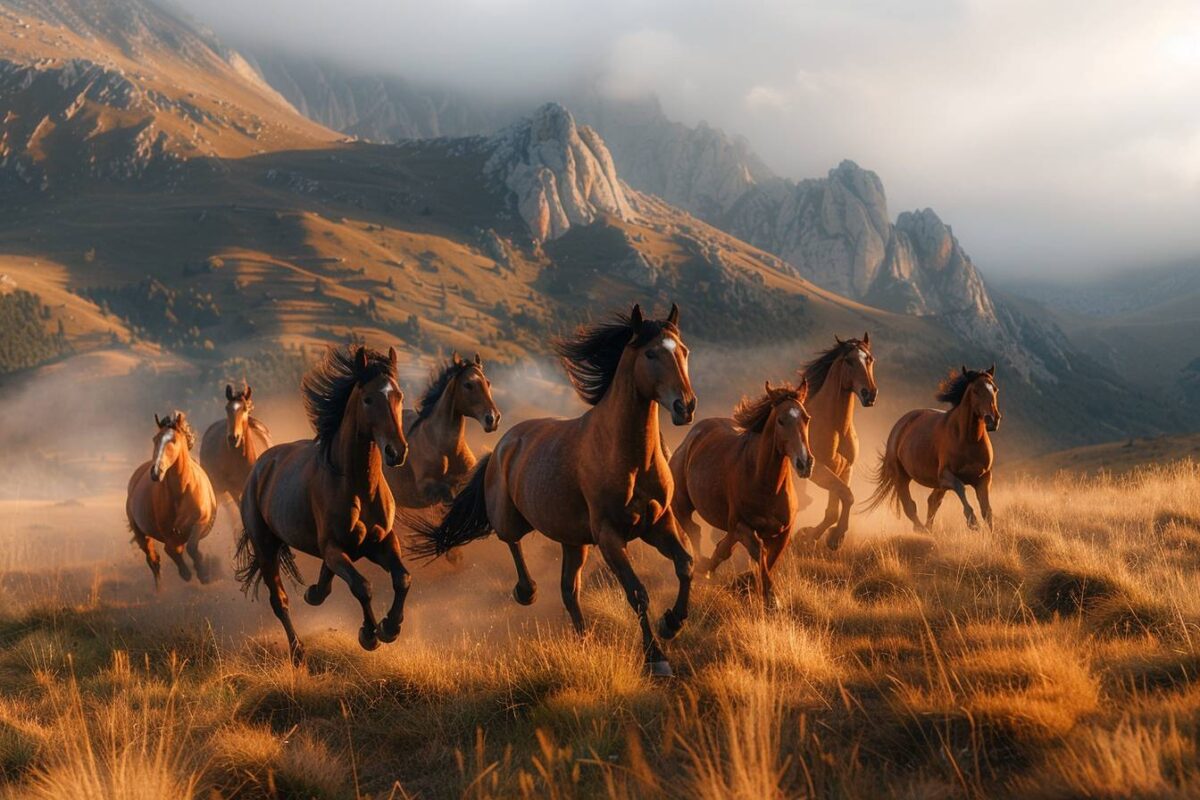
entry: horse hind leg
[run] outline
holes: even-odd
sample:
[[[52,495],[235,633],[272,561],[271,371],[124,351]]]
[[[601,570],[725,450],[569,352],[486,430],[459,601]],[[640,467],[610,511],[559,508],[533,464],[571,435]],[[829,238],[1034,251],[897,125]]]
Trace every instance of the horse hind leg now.
[[[686,538],[682,535],[672,515],[667,516],[643,538],[663,555],[673,562],[678,582],[678,592],[674,606],[666,610],[660,620],[657,632],[662,640],[671,640],[678,634],[687,619],[690,594],[694,571],[694,556]]]
[[[925,525],[927,530],[932,530],[935,517],[938,511],[946,493],[946,489],[939,488],[931,492],[927,501],[927,513]]]
[[[507,542],[517,574],[517,581],[513,590],[513,597],[519,604],[527,606],[532,604],[536,600],[537,586],[528,569],[520,540]]]
[[[896,477],[895,489],[896,495],[906,516],[912,523],[915,531],[921,533],[927,533],[928,529],[917,514],[917,507],[911,493],[911,479],[906,475],[900,475]]]
[[[283,545],[259,514],[251,496],[243,502],[242,519],[245,529],[243,545],[248,543],[253,567],[244,569],[247,575],[243,576],[241,567],[238,574],[247,588],[252,585],[256,572],[268,590],[271,609],[284,629],[288,642],[290,658],[294,666],[301,667],[305,658],[305,651],[290,617],[290,606],[281,571],[281,549]]]
[[[577,633],[582,635],[585,631],[585,625],[579,601],[582,570],[587,560],[589,549],[587,545],[572,545],[563,543],[562,548],[562,571],[560,585],[563,602]]]
[[[406,598],[411,585],[411,576],[402,562],[399,538],[392,532],[380,542],[378,546],[368,557],[383,569],[390,573],[394,594],[392,605],[377,629],[377,638],[384,643],[391,643],[398,638],[403,620],[403,611]]]
[[[319,575],[317,582],[309,586],[304,593],[304,599],[307,604],[314,606],[319,606],[325,601],[331,592],[334,575],[333,571],[326,565],[322,563]]]

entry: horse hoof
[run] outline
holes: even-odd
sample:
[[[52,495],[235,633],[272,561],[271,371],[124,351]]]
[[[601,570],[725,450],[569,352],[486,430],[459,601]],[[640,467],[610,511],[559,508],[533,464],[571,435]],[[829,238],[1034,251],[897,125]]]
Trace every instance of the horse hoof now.
[[[832,553],[839,549],[843,539],[843,536],[835,536],[831,535],[826,541],[826,546]]]
[[[359,630],[358,638],[360,645],[364,650],[371,651],[376,650],[379,645],[379,640],[377,637],[375,627],[364,627]]]
[[[975,531],[979,530],[979,525],[978,520],[972,517],[967,519],[967,526],[969,530]]]
[[[772,613],[780,611],[782,607],[777,597],[773,594],[764,598],[764,607],[766,611]]]
[[[646,662],[646,670],[648,675],[653,678],[669,678],[674,676],[673,671],[668,661],[664,659],[651,662]]]
[[[657,627],[657,634],[659,638],[665,641],[669,641],[675,638],[683,627],[683,622],[678,620],[673,612],[673,609],[667,609],[662,616]]]
[[[386,618],[379,624],[377,632],[377,637],[379,641],[386,644],[394,642],[398,638],[401,628],[401,622],[396,622],[393,628]]]
[[[531,584],[527,595],[522,591],[522,587],[519,583],[514,586],[513,593],[514,600],[524,606],[530,605],[535,601],[537,593],[537,585]]]
[[[291,660],[294,667],[300,667],[304,665],[306,657],[305,647],[300,642],[296,642],[291,648]]]
[[[307,604],[314,606],[318,606],[322,604],[328,596],[328,592],[322,592],[317,584],[309,585],[304,594],[304,599]]]

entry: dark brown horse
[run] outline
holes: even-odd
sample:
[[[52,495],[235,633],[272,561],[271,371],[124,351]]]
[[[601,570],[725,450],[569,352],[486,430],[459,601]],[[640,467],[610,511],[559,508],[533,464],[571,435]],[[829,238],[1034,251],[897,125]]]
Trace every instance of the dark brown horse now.
[[[271,446],[269,430],[261,421],[252,416],[253,406],[251,386],[247,385],[236,394],[230,384],[225,387],[226,404],[224,421],[218,420],[209,426],[202,437],[200,451],[200,462],[208,475],[218,496],[235,506],[240,502],[246,480],[259,454]]]
[[[854,498],[850,485],[852,469],[858,453],[858,443],[853,420],[856,399],[865,407],[873,406],[879,394],[874,375],[874,357],[871,352],[869,333],[864,333],[864,338],[843,340],[835,336],[835,346],[820,354],[801,369],[801,376],[810,386],[810,398],[806,405],[812,416],[811,441],[816,462],[811,481],[828,492],[828,502],[824,517],[818,524],[804,529],[804,533],[816,541],[829,529],[826,545],[833,551],[839,547],[848,529]]]
[[[405,464],[385,474],[398,507],[419,508],[450,501],[469,476],[477,461],[466,440],[466,418],[477,419],[488,434],[497,430],[502,415],[492,397],[491,384],[485,375],[481,358],[477,353],[473,361],[465,361],[455,354],[436,371],[416,410],[404,412],[403,424],[409,447],[409,458]]]
[[[965,486],[973,486],[985,521],[992,525],[991,490],[993,451],[988,433],[997,430],[1001,420],[994,364],[985,371],[968,370],[964,365],[958,374],[952,372],[939,386],[935,399],[952,404],[951,410],[921,409],[908,412],[893,427],[876,473],[877,488],[868,502],[871,510],[889,500],[909,518],[917,531],[929,531],[946,491],[954,491],[961,501],[968,526],[977,528],[976,516],[967,498]],[[933,490],[928,500],[927,519],[924,525],[920,520],[909,487],[912,480]]]
[[[211,530],[215,522],[217,505],[213,488],[203,469],[191,457],[190,452],[194,445],[194,434],[182,412],[177,411],[163,419],[155,418],[157,431],[153,439],[153,457],[135,470],[128,484],[126,510],[129,526],[152,572],[156,590],[160,584],[160,561],[154,545],[155,540],[162,543],[166,552],[176,565],[182,579],[189,582],[193,573],[182,558],[185,549],[191,558],[197,576],[203,584],[211,579],[210,563],[200,554],[199,543]]]
[[[410,576],[401,561],[400,543],[393,531],[394,501],[383,476],[382,464],[394,467],[404,463],[408,449],[401,426],[402,394],[396,380],[396,350],[386,356],[359,346],[355,352],[331,348],[324,362],[306,376],[302,385],[306,408],[317,437],[272,447],[259,457],[247,481],[240,508],[245,529],[238,546],[238,577],[246,591],[265,581],[273,610],[285,629],[293,662],[301,663],[304,652],[291,621],[281,571],[299,581],[292,547],[322,560],[319,580],[305,591],[305,601],[317,606],[328,597],[334,575],[343,579],[362,606],[363,620],[358,642],[369,651],[398,637]],[[371,605],[371,586],[352,563],[364,556],[390,573],[395,594],[393,604],[382,622],[378,624]]]
[[[579,602],[580,575],[590,546],[595,544],[625,590],[627,599],[640,620],[646,666],[654,676],[672,674],[650,622],[649,595],[634,571],[628,554],[628,542],[640,537],[673,561],[680,586],[675,605],[664,614],[657,632],[664,639],[675,637],[686,619],[693,564],[691,551],[670,510],[673,483],[659,434],[658,405],[670,410],[674,425],[690,424],[697,404],[687,371],[688,349],[680,337],[677,308],[664,320],[644,320],[639,305],[628,315],[580,331],[573,337],[558,343],[558,352],[577,392],[592,408],[577,419],[532,419],[516,425],[502,437],[495,451],[482,459],[468,484],[455,498],[446,516],[437,527],[416,525],[423,540],[417,549],[434,556],[495,532],[510,548],[518,576],[513,595],[521,605],[533,602],[537,588],[527,569],[520,540],[534,528],[562,545],[563,561],[560,587],[564,603],[577,631],[585,629]]]
[[[757,565],[764,602],[771,609],[776,603],[770,574],[789,541],[799,506],[791,474],[793,466],[803,479],[812,473],[814,461],[809,444],[809,415],[804,406],[808,393],[806,381],[798,388],[789,385],[773,388],[767,382],[765,394],[757,399],[744,399],[735,410],[733,418],[708,418],[696,424],[671,458],[670,465],[675,487],[671,508],[692,541],[693,550],[700,551],[700,529],[693,519],[693,511],[715,528],[726,532],[710,559],[700,561],[702,571],[711,572],[730,556],[735,542],[741,542]]]

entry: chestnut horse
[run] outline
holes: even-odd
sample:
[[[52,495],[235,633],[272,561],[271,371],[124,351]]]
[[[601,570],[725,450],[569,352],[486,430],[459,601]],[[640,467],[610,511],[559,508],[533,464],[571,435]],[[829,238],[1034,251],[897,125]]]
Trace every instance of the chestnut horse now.
[[[284,627],[293,663],[300,664],[304,653],[292,623],[281,571],[299,582],[292,547],[322,560],[319,581],[308,588],[303,597],[311,605],[320,605],[329,594],[334,574],[344,580],[362,607],[363,621],[358,640],[367,651],[397,638],[402,621],[404,600],[411,580],[401,560],[400,542],[393,531],[394,501],[383,475],[382,464],[395,467],[405,462],[408,447],[401,427],[402,393],[396,381],[396,350],[386,356],[359,346],[355,352],[332,348],[321,365],[305,376],[302,385],[306,410],[317,437],[272,447],[259,457],[248,479],[240,505],[244,531],[238,546],[238,577],[246,591],[265,581],[274,613]],[[364,556],[389,572],[395,594],[391,609],[378,625],[372,608],[370,584],[352,563]]]
[[[177,411],[163,419],[155,415],[157,431],[153,439],[153,458],[135,469],[128,484],[126,510],[129,526],[152,572],[156,590],[160,587],[160,562],[153,540],[161,542],[166,552],[175,563],[183,580],[191,581],[192,573],[182,557],[185,547],[201,583],[207,583],[212,576],[209,561],[199,553],[199,542],[210,533],[215,521],[217,505],[213,488],[203,469],[191,457],[190,452],[194,445],[194,435],[183,412]]]
[[[585,629],[579,603],[580,575],[591,545],[595,545],[620,582],[640,622],[645,663],[652,675],[669,676],[672,671],[651,625],[648,593],[634,571],[628,552],[628,542],[640,537],[673,562],[679,585],[675,606],[664,613],[657,634],[664,639],[674,638],[686,620],[693,565],[691,550],[670,509],[673,483],[661,442],[657,406],[669,408],[674,425],[690,424],[697,404],[687,370],[688,350],[680,337],[677,306],[665,320],[644,319],[637,304],[629,315],[583,329],[556,347],[577,394],[593,408],[575,419],[530,419],[515,426],[502,437],[494,452],[482,458],[466,487],[455,498],[442,522],[436,526],[413,521],[422,540],[416,549],[432,557],[496,532],[509,548],[518,574],[513,596],[523,606],[533,602],[537,590],[522,553],[521,539],[534,528],[562,545],[563,561],[560,587],[563,601],[577,632]]]
[[[496,431],[502,416],[491,395],[491,384],[485,375],[481,358],[477,353],[472,361],[465,361],[455,354],[436,371],[416,410],[404,411],[403,424],[409,447],[409,458],[405,464],[387,472],[387,481],[398,506],[406,508],[423,508],[439,503],[449,503],[470,474],[477,461],[466,440],[466,418],[477,419],[488,434]]]
[[[967,498],[965,486],[974,487],[984,520],[991,526],[990,486],[992,478],[993,450],[988,433],[997,430],[1002,416],[998,407],[998,390],[994,365],[983,371],[968,370],[964,365],[958,374],[952,372],[939,386],[935,399],[952,404],[950,411],[923,409],[908,412],[893,427],[876,473],[877,488],[868,502],[872,510],[888,500],[909,518],[917,531],[929,531],[946,491],[953,490],[961,501],[968,526],[974,530],[977,526],[976,516]],[[929,497],[926,522],[922,524],[908,486],[912,480],[933,490]]]
[[[836,551],[848,530],[850,513],[855,501],[850,485],[851,474],[858,452],[858,441],[854,426],[854,406],[856,400],[866,407],[873,407],[879,394],[874,375],[874,358],[871,352],[869,333],[864,333],[864,338],[843,340],[835,336],[835,346],[822,353],[800,369],[801,377],[809,383],[810,398],[806,405],[812,415],[811,441],[816,462],[811,478],[812,482],[828,492],[828,502],[824,517],[818,524],[804,529],[804,533],[816,541],[829,529],[826,546]]]
[[[711,572],[730,556],[735,542],[741,542],[758,566],[760,587],[767,608],[776,607],[771,573],[790,538],[799,505],[791,474],[793,465],[802,479],[810,476],[815,462],[809,445],[809,415],[804,406],[809,390],[805,381],[798,388],[788,385],[772,388],[767,381],[765,395],[753,400],[745,399],[735,409],[733,418],[708,418],[696,424],[669,460],[675,488],[671,509],[689,536],[695,551],[700,549],[700,527],[693,519],[693,511],[716,529],[726,531],[710,559],[700,559],[701,570]]]
[[[259,454],[271,446],[269,430],[261,421],[251,415],[253,410],[252,391],[250,385],[245,385],[242,391],[235,393],[231,384],[225,387],[225,421],[218,420],[209,426],[201,439],[200,462],[212,482],[217,495],[236,507],[240,501],[246,480]]]

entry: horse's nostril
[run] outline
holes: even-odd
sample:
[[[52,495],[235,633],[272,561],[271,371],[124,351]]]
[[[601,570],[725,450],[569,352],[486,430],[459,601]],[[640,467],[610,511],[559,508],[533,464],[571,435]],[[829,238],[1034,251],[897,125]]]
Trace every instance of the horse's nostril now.
[[[694,396],[687,404],[687,410],[689,414],[694,412],[697,406],[697,400]]]

